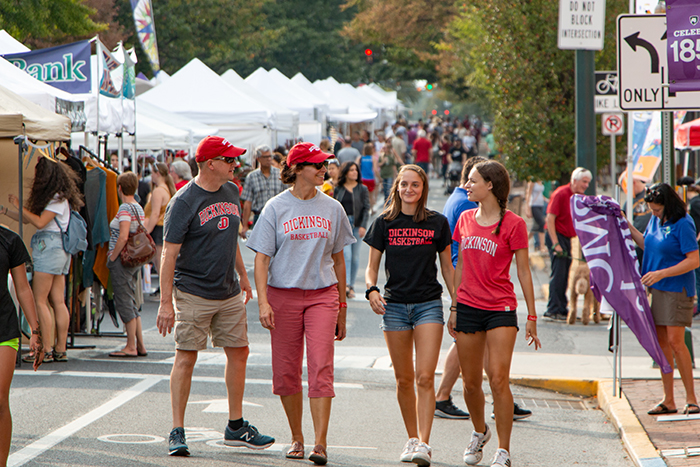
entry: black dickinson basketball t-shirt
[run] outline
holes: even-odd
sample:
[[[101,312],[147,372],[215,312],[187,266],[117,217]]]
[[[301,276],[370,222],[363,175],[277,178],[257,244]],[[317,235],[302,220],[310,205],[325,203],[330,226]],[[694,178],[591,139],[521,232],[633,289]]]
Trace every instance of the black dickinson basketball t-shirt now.
[[[385,265],[386,281],[384,297],[387,301],[402,303],[420,303],[442,298],[442,287],[437,279],[438,269],[436,263],[438,253],[451,246],[451,234],[448,221],[441,213],[429,211],[428,219],[420,223],[414,222],[413,217],[400,213],[397,218],[391,221],[385,221],[383,213],[376,219],[365,236],[364,242],[381,252],[386,252]]]

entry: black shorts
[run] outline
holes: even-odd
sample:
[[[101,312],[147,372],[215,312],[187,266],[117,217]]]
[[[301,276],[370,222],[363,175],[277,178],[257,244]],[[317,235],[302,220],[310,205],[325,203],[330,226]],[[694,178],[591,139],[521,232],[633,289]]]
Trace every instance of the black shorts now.
[[[162,246],[163,244],[163,226],[157,226],[156,225],[151,233],[151,236],[153,239],[156,245]]]
[[[511,311],[496,311],[479,309],[457,302],[457,318],[455,331],[459,332],[468,333],[484,332],[498,327],[511,326],[519,330],[517,323],[517,316],[515,310]]]

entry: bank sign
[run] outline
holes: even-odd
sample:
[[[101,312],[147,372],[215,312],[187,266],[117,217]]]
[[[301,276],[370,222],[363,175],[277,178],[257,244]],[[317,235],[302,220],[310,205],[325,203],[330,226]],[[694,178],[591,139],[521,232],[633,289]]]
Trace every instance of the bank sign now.
[[[5,59],[38,80],[70,93],[87,93],[91,91],[90,43],[88,40],[29,52],[3,55]]]

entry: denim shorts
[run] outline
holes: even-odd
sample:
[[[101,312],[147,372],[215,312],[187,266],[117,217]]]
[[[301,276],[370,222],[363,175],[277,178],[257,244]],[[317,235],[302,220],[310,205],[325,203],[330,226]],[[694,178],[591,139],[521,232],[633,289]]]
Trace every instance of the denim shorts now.
[[[69,272],[71,260],[71,256],[64,250],[60,232],[46,231],[37,231],[33,236],[30,244],[32,251],[32,258],[34,271],[56,275],[65,275]]]
[[[411,304],[392,302],[387,302],[380,327],[384,331],[402,331],[415,329],[416,326],[429,323],[434,323],[444,325],[443,308],[442,300],[437,299],[435,300],[419,303]]]

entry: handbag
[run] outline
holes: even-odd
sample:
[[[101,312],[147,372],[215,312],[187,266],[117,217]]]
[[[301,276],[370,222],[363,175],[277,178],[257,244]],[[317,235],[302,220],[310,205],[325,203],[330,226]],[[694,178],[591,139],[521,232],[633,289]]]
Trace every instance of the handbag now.
[[[126,267],[134,267],[141,266],[149,262],[155,256],[156,250],[156,246],[154,241],[141,222],[140,217],[130,204],[139,225],[134,233],[130,232],[128,240],[126,244],[120,253],[122,264]]]

